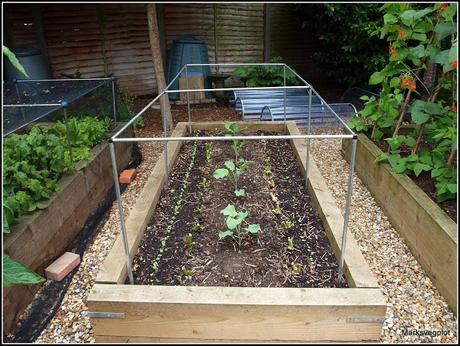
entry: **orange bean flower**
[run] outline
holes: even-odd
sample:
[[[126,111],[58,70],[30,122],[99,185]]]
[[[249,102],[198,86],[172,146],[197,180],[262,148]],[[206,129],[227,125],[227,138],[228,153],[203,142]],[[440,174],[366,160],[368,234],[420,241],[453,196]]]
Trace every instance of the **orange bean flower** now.
[[[451,64],[451,65],[453,69],[457,69],[457,60],[454,60]]]

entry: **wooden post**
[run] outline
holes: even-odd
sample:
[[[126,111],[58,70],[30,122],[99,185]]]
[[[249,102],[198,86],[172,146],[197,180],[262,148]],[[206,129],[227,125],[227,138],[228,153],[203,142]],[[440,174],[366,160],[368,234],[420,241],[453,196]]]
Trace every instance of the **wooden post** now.
[[[158,27],[156,8],[154,3],[148,3],[147,6],[147,11],[149,31],[149,36],[156,81],[159,94],[166,86],[165,78],[162,59],[161,53],[160,38]],[[169,125],[168,129],[173,127],[173,122],[171,114],[169,99],[168,97],[163,97],[159,99],[161,103],[165,102],[163,106],[165,110],[168,117],[168,121]]]
[[[271,34],[271,5],[270,3],[266,3],[265,5],[264,3],[264,62],[269,62],[270,60],[270,56]]]

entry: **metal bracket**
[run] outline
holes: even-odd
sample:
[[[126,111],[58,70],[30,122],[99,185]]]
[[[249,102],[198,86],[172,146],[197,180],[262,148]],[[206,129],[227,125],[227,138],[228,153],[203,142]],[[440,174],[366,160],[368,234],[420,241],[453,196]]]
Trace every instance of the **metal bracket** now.
[[[119,319],[123,319],[125,318],[125,314],[124,313],[110,312],[95,312],[87,311],[85,315],[88,317],[93,318],[104,318]]]
[[[347,323],[383,323],[385,319],[384,317],[370,316],[348,316],[347,319]]]

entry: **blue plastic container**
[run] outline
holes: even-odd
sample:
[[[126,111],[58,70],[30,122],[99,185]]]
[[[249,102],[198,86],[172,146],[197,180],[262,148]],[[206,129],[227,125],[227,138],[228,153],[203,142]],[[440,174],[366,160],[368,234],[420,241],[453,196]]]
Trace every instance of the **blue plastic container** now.
[[[189,36],[185,36],[173,41],[169,59],[167,77],[168,85],[179,72],[182,67],[186,64],[209,64],[208,50],[204,42],[194,37]],[[211,88],[211,84],[208,78],[210,73],[210,69],[209,66],[202,66],[198,67],[188,67],[188,77],[202,76],[204,80],[204,88]],[[170,86],[170,90],[179,90],[179,78],[186,78],[185,69],[177,80]],[[180,93],[169,93],[170,100],[176,100],[180,99]],[[209,97],[210,93],[206,92],[206,96]]]

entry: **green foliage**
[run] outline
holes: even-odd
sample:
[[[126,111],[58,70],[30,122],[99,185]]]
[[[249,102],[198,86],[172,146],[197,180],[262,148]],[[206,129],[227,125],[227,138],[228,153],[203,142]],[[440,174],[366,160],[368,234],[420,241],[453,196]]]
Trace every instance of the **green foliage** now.
[[[222,239],[228,237],[235,239],[236,238],[238,246],[242,245],[243,236],[247,234],[255,234],[259,233],[261,229],[259,224],[249,224],[245,222],[246,218],[250,215],[248,211],[237,211],[233,204],[229,204],[219,212],[226,216],[227,216],[226,221],[227,229],[218,233],[219,239]],[[247,226],[243,228],[243,222],[247,224]]]
[[[172,231],[176,222],[176,220],[180,212],[185,199],[185,193],[187,188],[190,183],[190,173],[195,165],[197,149],[197,143],[199,142],[194,142],[190,159],[190,162],[185,173],[185,176],[178,197],[174,206],[174,212],[172,216],[169,220],[164,234],[160,241],[160,248],[155,258],[152,262],[151,266],[154,271],[159,269],[161,259],[166,250],[166,245]],[[193,231],[201,230],[201,226],[194,229],[195,225],[191,227]],[[192,235],[188,240],[184,239],[185,242],[189,241],[193,242]]]
[[[7,136],[4,142],[3,153],[4,162],[3,169],[3,210],[5,217],[3,231],[9,233],[9,225],[18,221],[19,217],[23,214],[47,207],[47,202],[54,192],[58,190],[57,182],[63,174],[73,169],[74,165],[70,160],[66,138],[64,123],[59,122],[47,130],[34,126],[29,133],[20,135],[14,134]],[[75,161],[89,159],[91,148],[107,138],[109,120],[99,120],[92,118],[84,118],[80,119],[69,119],[69,125],[70,135]]]
[[[241,150],[250,142],[246,140],[241,141],[239,140],[232,140],[231,148],[233,149],[235,156],[235,160],[228,160],[224,162],[225,168],[217,168],[213,174],[214,178],[219,179],[227,178],[234,183],[234,193],[237,197],[241,197],[245,196],[245,190],[238,187],[238,183],[241,176],[247,169],[250,165],[250,162],[239,156]],[[233,122],[227,122],[225,126],[228,135],[236,135],[240,133],[243,129],[239,128],[237,123]]]
[[[341,85],[345,88],[356,86],[366,87],[368,79],[372,72],[380,69],[385,65],[386,51],[386,44],[375,39],[374,32],[382,23],[382,17],[379,11],[379,4],[366,3],[352,4],[332,3],[328,4],[293,4],[289,6],[293,15],[297,16],[300,24],[299,28],[305,35],[319,37],[320,50],[312,55],[316,66],[321,72],[333,82]]]
[[[234,186],[234,192],[236,196],[244,196],[244,189],[238,189],[238,183],[241,176],[245,171],[249,167],[250,163],[242,158],[241,157],[236,165],[233,160],[229,160],[225,161],[225,168],[216,169],[213,175],[216,179],[228,178],[229,180],[233,182]]]
[[[7,57],[12,65],[21,73],[28,78],[29,78],[29,76],[22,65],[18,60],[13,52],[10,51],[8,47],[2,45],[3,55]]]
[[[455,4],[428,4],[388,3],[382,6],[384,24],[378,31],[380,38],[389,42],[389,58],[385,67],[371,75],[369,83],[381,86],[380,98],[362,96],[363,100],[367,101],[363,110],[348,124],[358,132],[365,132],[372,128],[371,138],[376,141],[383,139],[389,144],[389,151],[377,158],[378,162],[388,161],[394,172],[418,176],[424,172],[431,172],[431,177],[436,181],[437,199],[440,202],[456,197],[456,169],[454,164],[457,136],[456,84],[457,74],[457,26],[454,21],[457,9]],[[430,64],[434,66],[436,75],[436,84],[432,86],[424,85],[421,75]],[[410,121],[415,127],[411,133],[403,135],[398,132],[406,112],[410,113]],[[430,149],[421,149],[421,144],[425,141]]]
[[[45,278],[33,272],[32,270],[21,263],[12,259],[7,255],[3,253],[3,287],[7,288],[13,285],[25,285],[38,284],[44,282]]]
[[[234,72],[234,74],[240,77],[244,81],[247,87],[259,87],[282,86],[284,85],[284,66],[269,66],[244,66],[237,68]],[[288,69],[286,69],[286,85],[299,85],[300,83],[295,75]],[[269,61],[273,63],[282,63],[282,57],[274,57]]]

